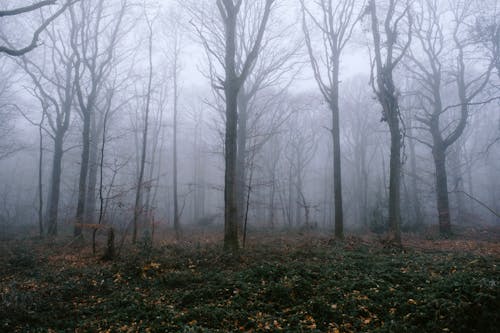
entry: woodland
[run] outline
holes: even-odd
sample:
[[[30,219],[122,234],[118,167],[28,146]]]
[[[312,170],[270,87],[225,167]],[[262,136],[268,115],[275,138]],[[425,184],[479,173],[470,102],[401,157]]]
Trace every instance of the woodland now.
[[[0,301],[0,332],[498,332],[500,320],[500,1],[494,0],[0,0]]]

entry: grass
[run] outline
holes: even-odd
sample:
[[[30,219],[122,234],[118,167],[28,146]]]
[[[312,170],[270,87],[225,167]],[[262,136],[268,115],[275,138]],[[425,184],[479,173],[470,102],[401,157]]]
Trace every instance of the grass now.
[[[225,257],[217,245],[179,246],[166,245],[151,249],[138,247],[127,249],[127,255],[113,262],[103,262],[75,249],[41,243],[17,245],[1,258],[0,332],[41,332],[220,332],[243,331],[332,332],[496,332],[500,324],[499,256],[434,250],[408,249],[398,251],[360,242],[348,242],[330,245],[321,240],[305,243],[287,243],[286,238],[279,246],[268,242],[255,244],[238,258]]]

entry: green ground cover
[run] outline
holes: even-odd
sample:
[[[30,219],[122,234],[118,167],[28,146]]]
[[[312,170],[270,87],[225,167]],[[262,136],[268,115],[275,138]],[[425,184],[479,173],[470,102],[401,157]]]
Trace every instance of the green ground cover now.
[[[353,246],[318,244],[300,247],[263,244],[244,251],[238,259],[226,257],[218,247],[165,246],[152,249],[130,249],[114,262],[102,262],[90,256],[75,255],[74,251],[54,246],[42,250],[19,245],[2,257],[0,313],[0,331],[53,332],[222,332],[245,331],[332,332],[496,332],[500,324],[499,257],[440,251],[396,250],[362,244]]]

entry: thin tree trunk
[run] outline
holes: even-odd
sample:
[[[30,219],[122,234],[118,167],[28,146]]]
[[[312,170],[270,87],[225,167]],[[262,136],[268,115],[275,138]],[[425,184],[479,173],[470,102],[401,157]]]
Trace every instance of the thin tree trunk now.
[[[408,143],[409,143],[410,160],[411,176],[411,196],[413,205],[415,221],[415,225],[420,225],[423,223],[423,219],[421,207],[420,203],[419,192],[417,181],[417,167],[416,162],[415,143],[414,139],[410,138]],[[408,129],[408,136],[412,137],[411,123]]]
[[[138,226],[139,219],[142,214],[142,209],[143,211],[141,193],[144,177],[145,163],[146,159],[149,123],[149,117],[151,96],[153,72],[152,55],[152,42],[153,36],[152,27],[149,25],[149,38],[148,42],[149,60],[149,71],[146,101],[145,112],[144,125],[141,155],[138,180],[137,185],[134,208],[133,225],[132,243],[135,244],[137,240]]]
[[[180,240],[181,236],[180,214],[179,210],[178,197],[178,78],[177,57],[178,55],[176,50],[174,58],[174,62],[173,66],[174,70],[173,76],[174,90],[174,96],[173,94],[174,101],[173,112],[174,110],[173,119],[173,190],[174,212],[174,228],[177,240]]]
[[[38,211],[39,233],[42,237],[44,232],[43,223],[43,181],[42,183],[43,175],[43,122],[45,117],[45,111],[42,115],[42,118],[39,125],[39,151],[38,174],[38,198],[39,204]]]
[[[100,129],[98,129],[99,124],[97,124],[94,115],[91,122],[91,138],[89,158],[89,171],[87,188],[85,210],[86,222],[91,224],[94,223],[96,208],[96,196],[97,176],[99,167],[98,162],[99,149],[98,140],[100,136]]]

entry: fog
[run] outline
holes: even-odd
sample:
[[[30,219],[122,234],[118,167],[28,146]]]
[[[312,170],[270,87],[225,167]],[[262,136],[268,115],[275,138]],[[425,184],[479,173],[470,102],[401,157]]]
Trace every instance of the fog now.
[[[328,9],[328,1],[241,1],[241,7],[232,8],[234,1],[205,1],[61,0],[15,14],[9,11],[26,6],[24,1],[0,1],[0,237],[80,235],[106,224],[135,240],[155,228],[186,239],[193,229],[211,227],[224,238],[225,248],[237,249],[243,235],[254,230],[316,230],[342,238],[344,234],[389,233],[398,242],[398,234],[431,229],[445,237],[455,228],[500,225],[500,4],[495,1],[396,1],[393,9],[387,1],[339,1],[343,6]]]

